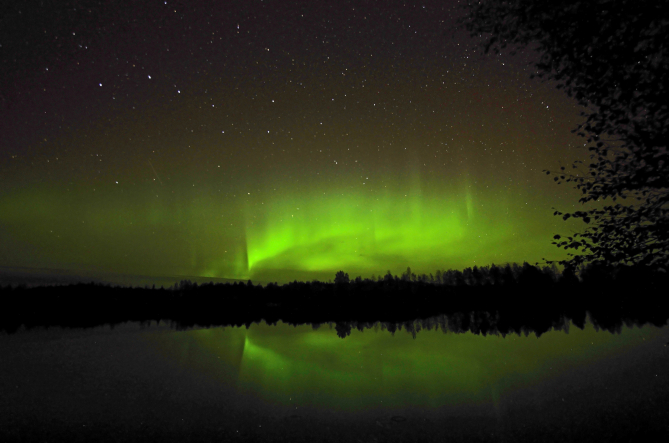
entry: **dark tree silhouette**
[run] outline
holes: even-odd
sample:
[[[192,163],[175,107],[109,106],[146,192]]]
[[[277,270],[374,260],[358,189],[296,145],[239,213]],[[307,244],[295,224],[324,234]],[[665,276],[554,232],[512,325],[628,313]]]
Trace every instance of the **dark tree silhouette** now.
[[[336,323],[337,334],[343,338],[349,336],[353,327],[361,331],[377,322],[389,322],[388,331],[404,329],[413,335],[438,323],[423,320],[433,316],[448,315],[448,329],[457,332],[470,331],[477,334],[535,332],[539,335],[553,328],[563,329],[569,320],[582,329],[588,311],[595,327],[618,332],[623,324],[643,324],[648,321],[659,327],[665,325],[669,316],[669,304],[663,296],[669,283],[668,276],[660,276],[650,267],[618,266],[613,273],[604,263],[594,263],[581,267],[578,278],[570,267],[561,274],[556,267],[540,269],[527,263],[515,264],[471,268],[467,273],[478,277],[466,282],[463,271],[441,271],[442,282],[412,281],[393,276],[374,280],[358,278],[347,283],[297,282],[280,285],[271,282],[264,287],[238,281],[232,284],[196,283],[184,280],[168,289],[113,287],[94,283],[47,287],[0,287],[0,334],[17,332],[21,327],[52,326],[86,328],[137,320],[147,327],[153,322],[167,321],[178,329],[231,325],[248,327],[263,320],[268,324],[285,323]],[[441,329],[446,331],[446,325],[440,321]]]
[[[555,236],[553,243],[562,248],[574,250],[569,259],[558,263],[574,267],[587,262],[602,262],[609,265],[640,264],[666,269],[669,261],[669,156],[667,152],[669,124],[669,14],[665,3],[652,0],[556,0],[483,0],[467,4],[468,14],[464,21],[472,36],[486,35],[483,49],[497,51],[508,46],[512,48],[530,47],[539,51],[536,76],[553,80],[586,109],[581,114],[585,119],[574,131],[588,140],[591,162],[586,166],[577,160],[569,170],[562,166],[561,172],[548,171],[557,183],[572,183],[583,193],[580,203],[597,202],[609,199],[614,203],[597,205],[595,209],[566,213],[556,210],[554,215],[579,219],[588,224],[584,231],[568,237]]]
[[[350,280],[349,274],[341,270],[336,273],[335,277],[334,282],[337,285],[347,284],[351,281]]]
[[[352,327],[351,326],[351,322],[336,322],[335,328],[337,332],[337,335],[341,338],[345,338],[351,334]]]

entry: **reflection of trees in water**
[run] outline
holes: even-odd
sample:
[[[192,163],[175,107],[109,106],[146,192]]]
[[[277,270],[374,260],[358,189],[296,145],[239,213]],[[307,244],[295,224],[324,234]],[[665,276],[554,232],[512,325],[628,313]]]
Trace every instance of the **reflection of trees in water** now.
[[[409,268],[399,277],[389,273],[377,279],[350,278],[343,272],[338,272],[334,283],[314,282],[295,282],[284,285],[255,285],[251,282],[230,284],[197,284],[185,280],[169,289],[114,287],[94,284],[30,288],[0,288],[0,299],[4,305],[0,312],[0,328],[11,333],[23,325],[28,328],[36,326],[92,327],[106,324],[118,324],[128,321],[146,322],[168,320],[177,328],[220,326],[246,326],[263,321],[267,323],[312,324],[315,329],[322,323],[332,323],[340,337],[347,337],[353,329],[380,328],[391,333],[403,329],[414,336],[422,330],[438,328],[445,332],[483,334],[542,334],[550,330],[567,330],[572,325],[583,329],[588,314],[596,329],[619,332],[623,325],[664,325],[669,317],[668,303],[664,293],[668,280],[665,274],[630,268],[589,268],[561,273],[555,268],[539,268],[526,264],[469,268],[462,271],[441,271],[428,275],[416,276]]]
[[[553,314],[535,317],[521,317],[515,314],[507,315],[498,311],[494,312],[483,311],[457,312],[419,319],[400,321],[386,321],[368,322],[350,321],[336,322],[335,327],[338,336],[344,338],[350,335],[353,328],[361,331],[368,329],[387,331],[393,335],[398,331],[404,331],[414,337],[422,330],[433,331],[440,330],[444,333],[472,333],[478,335],[499,335],[503,337],[510,334],[529,336],[532,332],[538,337],[549,331],[561,331],[568,333],[572,325],[584,330],[588,317],[596,332],[601,330],[621,334],[623,326],[631,327],[635,326],[639,327],[650,324],[660,327],[666,325],[669,314],[660,315],[648,313],[648,315],[621,316],[606,310],[599,310],[591,312],[584,309],[575,313],[573,317],[567,314]],[[314,328],[321,326],[315,324]]]
[[[361,331],[368,329],[387,331],[393,335],[398,331],[404,331],[416,338],[417,334],[423,330],[430,331],[436,331],[440,330],[444,333],[471,333],[479,335],[500,335],[504,337],[509,334],[523,335],[527,336],[533,332],[538,336],[552,330],[569,332],[570,324],[574,324],[571,318],[564,315],[554,318],[548,318],[543,321],[535,321],[534,327],[526,323],[520,322],[513,324],[505,319],[497,312],[475,311],[477,312],[458,312],[450,314],[444,314],[422,319],[399,321],[360,322],[356,321],[344,321],[335,323],[335,329],[339,337],[344,338],[350,335],[353,328]],[[592,325],[598,330],[602,329],[607,331],[620,333],[623,323],[630,327],[629,319],[621,319],[611,326],[611,319],[605,319],[603,326],[600,318],[591,318]],[[585,322],[575,325],[581,329],[585,327]],[[641,326],[647,322],[632,323],[637,326]]]

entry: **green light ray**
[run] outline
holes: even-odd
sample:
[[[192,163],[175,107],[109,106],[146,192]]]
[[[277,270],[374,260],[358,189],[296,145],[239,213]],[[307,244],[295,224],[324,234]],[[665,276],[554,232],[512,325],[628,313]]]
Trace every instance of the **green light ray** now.
[[[376,199],[366,196],[318,198],[306,202],[293,200],[274,202],[263,215],[264,221],[247,226],[246,234],[248,242],[249,270],[278,266],[310,271],[339,268],[358,269],[372,269],[389,264],[388,260],[399,260],[406,262],[417,257],[432,258],[443,254],[444,249],[465,237],[467,228],[463,221],[466,213],[461,202],[439,198],[415,197],[402,195]]]
[[[113,183],[92,188],[83,184],[71,184],[66,193],[60,187],[36,186],[0,194],[0,265],[86,269],[142,275],[174,275],[244,279],[285,282],[294,279],[330,279],[340,268],[352,275],[370,276],[388,271],[399,274],[409,266],[417,273],[430,273],[434,270],[538,259],[542,256],[555,257],[555,249],[550,243],[555,221],[541,196],[483,187],[465,174],[426,180],[413,171],[410,175],[395,174],[391,181],[377,179],[351,185],[351,177],[329,177],[311,182],[301,188],[280,187],[275,183],[263,183],[253,192],[222,193],[217,189],[200,189],[179,182],[165,187],[153,183],[126,185]]]

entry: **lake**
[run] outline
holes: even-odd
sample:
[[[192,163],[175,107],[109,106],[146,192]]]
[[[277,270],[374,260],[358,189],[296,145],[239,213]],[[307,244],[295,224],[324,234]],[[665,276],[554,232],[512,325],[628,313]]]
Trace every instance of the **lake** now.
[[[596,330],[589,322],[583,330],[573,326],[540,335],[481,335],[422,329],[413,336],[404,329],[390,333],[381,323],[370,329],[353,329],[348,337],[340,339],[334,325],[304,326],[253,324],[248,328],[225,327],[179,331],[155,322],[148,327],[135,323],[86,329],[31,329],[0,337],[0,441],[293,441],[370,442],[395,441],[589,441],[656,440],[652,433],[669,434],[669,327],[623,327],[620,334]]]

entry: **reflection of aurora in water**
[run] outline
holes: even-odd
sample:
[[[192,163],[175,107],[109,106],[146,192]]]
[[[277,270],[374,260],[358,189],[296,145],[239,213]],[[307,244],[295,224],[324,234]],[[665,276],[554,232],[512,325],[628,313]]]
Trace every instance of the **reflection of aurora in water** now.
[[[249,329],[231,327],[176,332],[159,326],[142,330],[129,323],[111,331],[107,328],[24,331],[0,341],[5,358],[0,361],[0,373],[7,375],[13,389],[4,389],[4,401],[14,412],[0,414],[0,438],[8,428],[23,432],[30,426],[33,437],[74,428],[84,435],[100,431],[100,420],[111,424],[101,429],[149,439],[159,436],[203,436],[202,440],[276,441],[277,435],[293,441],[452,441],[493,440],[518,441],[519,436],[534,441],[589,441],[592,435],[634,439],[641,432],[663,431],[666,422],[668,379],[664,344],[669,338],[667,327],[622,328],[620,333],[597,332],[589,323],[583,330],[553,331],[541,335],[488,336],[423,329],[414,337],[405,331],[355,330],[343,341],[327,324],[319,328],[281,324],[274,326],[252,324]],[[34,413],[34,404],[40,404],[39,423],[26,425]],[[26,420],[10,422],[12,416]]]
[[[509,409],[530,390],[547,389],[559,380],[580,384],[583,380],[573,379],[575,373],[589,365],[597,367],[615,362],[625,368],[633,364],[629,359],[639,350],[633,346],[654,344],[656,351],[662,350],[662,345],[667,336],[667,330],[649,326],[634,329],[624,328],[621,334],[597,332],[590,323],[583,330],[572,327],[568,334],[562,331],[551,331],[538,338],[534,335],[502,337],[447,333],[436,330],[423,330],[414,337],[409,333],[400,330],[393,334],[376,330],[352,331],[351,336],[342,341],[332,328],[324,325],[316,331],[308,326],[295,327],[280,323],[276,326],[254,325],[249,328],[220,328],[186,332],[194,340],[190,344],[204,354],[209,353],[235,367],[237,388],[264,401],[288,407],[338,409],[344,411],[383,410],[390,415],[414,408],[424,411],[432,408],[446,414],[489,416],[500,423]],[[228,383],[222,379],[211,383]]]

